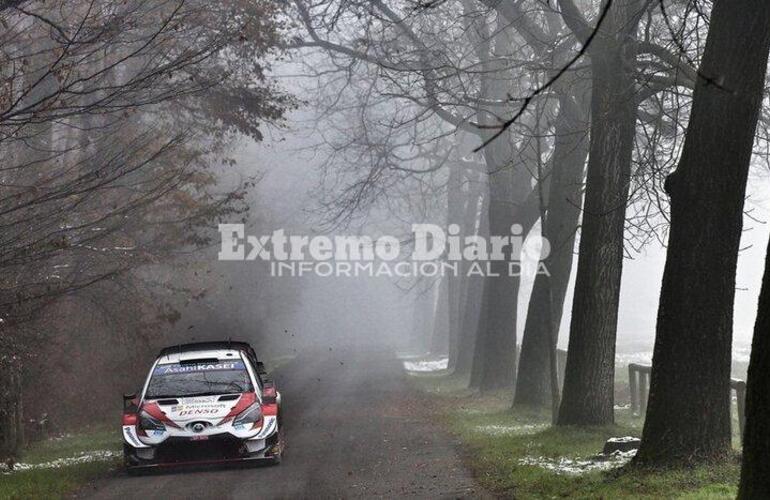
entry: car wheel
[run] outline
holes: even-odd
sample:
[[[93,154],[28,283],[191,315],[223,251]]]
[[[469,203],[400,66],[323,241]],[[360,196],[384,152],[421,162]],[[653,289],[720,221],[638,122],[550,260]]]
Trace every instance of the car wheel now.
[[[137,461],[133,454],[133,449],[129,445],[125,444],[123,446],[123,456],[124,468],[127,474],[134,476],[142,474],[143,470],[135,465],[137,465]]]
[[[133,464],[134,460],[131,454],[131,447],[124,443],[123,446],[123,460],[124,466],[126,469],[130,469]]]
[[[277,453],[274,453],[270,458],[270,465],[276,465],[281,464],[284,445],[282,433],[280,430],[277,436],[277,445],[278,449]]]

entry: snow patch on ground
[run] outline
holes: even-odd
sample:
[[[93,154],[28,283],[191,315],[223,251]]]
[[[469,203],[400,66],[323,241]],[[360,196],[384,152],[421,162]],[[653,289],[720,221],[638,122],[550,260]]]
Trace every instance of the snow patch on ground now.
[[[411,361],[403,361],[404,368],[408,371],[415,372],[432,372],[444,370],[448,369],[448,358],[438,358],[440,359]]]
[[[520,465],[536,466],[559,474],[568,475],[579,475],[594,471],[604,471],[614,469],[622,466],[628,463],[636,454],[637,450],[631,450],[627,452],[616,452],[609,455],[604,455],[600,454],[594,457],[584,459],[561,457],[557,459],[542,457],[525,457],[519,460]]]
[[[4,474],[10,474],[14,472],[37,469],[55,469],[67,466],[85,463],[104,461],[109,461],[119,456],[120,453],[108,450],[94,450],[79,453],[71,457],[61,458],[47,462],[31,464],[20,462],[14,463],[12,470],[9,470],[7,464],[0,464],[0,472]]]
[[[607,442],[616,443],[626,443],[636,441],[638,438],[631,436],[625,436],[623,437],[613,437],[608,439]]]
[[[475,431],[485,434],[495,436],[512,435],[516,436],[534,434],[548,428],[549,426],[545,424],[532,424],[510,425],[491,425],[480,425],[475,427]]]

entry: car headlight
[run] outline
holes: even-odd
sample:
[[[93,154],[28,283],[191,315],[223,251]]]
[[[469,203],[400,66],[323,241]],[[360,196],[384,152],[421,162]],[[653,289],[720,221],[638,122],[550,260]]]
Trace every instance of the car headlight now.
[[[141,412],[139,419],[139,429],[144,430],[150,430],[165,431],[166,429],[165,425],[159,420],[153,417],[145,412]]]
[[[233,426],[246,425],[251,425],[255,428],[261,426],[262,416],[262,412],[261,405],[257,402],[252,405],[238,415],[233,422]]]

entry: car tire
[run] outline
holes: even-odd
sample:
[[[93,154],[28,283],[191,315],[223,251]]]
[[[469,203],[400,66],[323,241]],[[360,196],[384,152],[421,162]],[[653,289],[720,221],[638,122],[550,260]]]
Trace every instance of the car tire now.
[[[279,449],[278,453],[270,457],[270,465],[278,465],[280,464],[282,460],[283,450],[283,441],[281,436],[279,433],[278,439]]]
[[[132,448],[128,445],[124,443],[123,448],[123,457],[124,469],[128,475],[135,476],[143,474],[143,469],[137,466],[136,460],[132,453]]]
[[[123,446],[123,461],[124,467],[128,470],[130,470],[134,460],[131,455],[131,447],[124,443]]]

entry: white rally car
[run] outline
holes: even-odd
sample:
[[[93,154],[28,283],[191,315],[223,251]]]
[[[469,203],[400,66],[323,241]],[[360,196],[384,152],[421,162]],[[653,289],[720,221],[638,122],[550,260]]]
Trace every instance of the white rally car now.
[[[130,470],[170,465],[257,460],[280,463],[282,444],[280,428],[280,396],[273,382],[265,378],[265,371],[249,343],[225,341],[187,344],[163,349],[153,365],[140,395],[124,395],[124,409],[122,425],[125,465]]]

